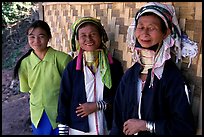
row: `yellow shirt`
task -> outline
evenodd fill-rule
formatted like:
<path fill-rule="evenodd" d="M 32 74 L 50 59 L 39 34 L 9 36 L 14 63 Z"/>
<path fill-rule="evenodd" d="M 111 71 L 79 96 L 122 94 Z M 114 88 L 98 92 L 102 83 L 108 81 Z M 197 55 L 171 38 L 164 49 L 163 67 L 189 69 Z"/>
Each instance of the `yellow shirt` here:
<path fill-rule="evenodd" d="M 60 88 L 60 83 L 62 74 L 67 64 L 72 58 L 67 54 L 66 53 L 55 50 L 51 47 L 50 46 L 43 60 L 40 60 L 33 52 L 27 57 L 22 60 L 21 65 L 19 69 L 20 91 L 23 92 L 29 92 L 30 94 L 30 104 L 31 120 L 33 124 L 37 127 L 43 112 L 45 110 L 46 114 L 47 114 L 53 128 L 53 129 L 57 127 L 56 119 L 57 115 L 57 111 L 58 99 Z"/>

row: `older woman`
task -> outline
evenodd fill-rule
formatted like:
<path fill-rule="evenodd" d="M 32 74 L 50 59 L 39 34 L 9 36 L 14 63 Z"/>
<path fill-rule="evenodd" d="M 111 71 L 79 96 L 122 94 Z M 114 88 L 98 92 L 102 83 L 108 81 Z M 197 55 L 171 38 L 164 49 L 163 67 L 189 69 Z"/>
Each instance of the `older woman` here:
<path fill-rule="evenodd" d="M 195 130 L 193 116 L 191 110 L 187 88 L 187 87 L 181 73 L 175 64 L 171 59 L 170 48 L 172 47 L 176 47 L 179 56 L 180 50 L 179 41 L 180 31 L 177 20 L 175 17 L 175 12 L 173 6 L 156 3 L 151 2 L 141 8 L 137 13 L 135 17 L 135 32 L 134 30 L 135 44 L 133 48 L 134 57 L 133 58 L 136 62 L 132 67 L 128 69 L 122 78 L 117 91 L 114 104 L 113 121 L 113 126 L 110 135 L 116 135 L 120 134 L 122 135 L 145 134 L 168 135 L 174 135 L 195 134 Z"/>
<path fill-rule="evenodd" d="M 60 129 L 60 133 L 65 134 L 69 131 L 69 135 L 103 135 L 108 134 L 111 128 L 112 124 L 112 105 L 115 95 L 116 89 L 123 74 L 123 70 L 120 62 L 110 56 L 107 49 L 105 45 L 108 39 L 107 35 L 102 25 L 99 20 L 91 17 L 84 17 L 79 19 L 73 24 L 72 47 L 74 51 L 79 49 L 79 54 L 67 66 L 63 74 L 61 85 L 59 101 L 57 122 L 62 123 L 59 125 Z"/>

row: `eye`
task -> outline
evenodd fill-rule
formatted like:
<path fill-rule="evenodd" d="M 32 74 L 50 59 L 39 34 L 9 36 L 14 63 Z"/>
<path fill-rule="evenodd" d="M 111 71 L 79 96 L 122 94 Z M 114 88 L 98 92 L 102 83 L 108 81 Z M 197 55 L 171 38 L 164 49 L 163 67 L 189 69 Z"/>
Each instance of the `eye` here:
<path fill-rule="evenodd" d="M 39 35 L 40 40 L 41 39 L 45 39 L 47 37 L 44 35 Z"/>
<path fill-rule="evenodd" d="M 143 26 L 138 25 L 136 28 L 136 29 L 141 30 L 145 29 L 144 28 Z"/>
<path fill-rule="evenodd" d="M 35 39 L 35 36 L 33 35 L 28 35 L 28 38 L 31 39 Z"/>
<path fill-rule="evenodd" d="M 86 35 L 84 34 L 82 34 L 78 37 L 82 38 L 86 38 Z"/>
<path fill-rule="evenodd" d="M 157 29 L 154 27 L 149 27 L 148 30 L 151 31 L 153 31 Z"/>
<path fill-rule="evenodd" d="M 91 33 L 92 38 L 93 37 L 97 35 L 97 33 L 93 32 L 95 33 Z"/>

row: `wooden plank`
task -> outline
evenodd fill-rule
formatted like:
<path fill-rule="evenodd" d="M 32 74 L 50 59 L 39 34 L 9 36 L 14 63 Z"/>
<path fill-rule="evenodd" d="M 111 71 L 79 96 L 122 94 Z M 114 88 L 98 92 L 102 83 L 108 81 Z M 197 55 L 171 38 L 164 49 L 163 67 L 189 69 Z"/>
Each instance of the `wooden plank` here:
<path fill-rule="evenodd" d="M 177 7 L 183 7 L 190 8 L 195 7 L 195 2 L 173 2 L 173 5 Z"/>
<path fill-rule="evenodd" d="M 202 54 L 199 54 L 198 57 L 197 67 L 197 71 L 196 76 L 201 77 L 202 77 Z"/>
<path fill-rule="evenodd" d="M 190 8 L 182 7 L 180 9 L 180 16 L 178 17 L 183 18 L 185 18 L 189 20 L 191 20 L 189 19 L 193 20 L 195 16 L 194 7 L 188 7 Z"/>
<path fill-rule="evenodd" d="M 201 91 L 200 102 L 199 111 L 198 122 L 198 126 L 197 130 L 196 135 L 202 135 L 202 93 Z M 201 88 L 202 88 L 202 87 L 201 86 Z M 202 89 L 201 90 L 202 92 Z"/>
<path fill-rule="evenodd" d="M 179 20 L 179 24 L 181 31 L 184 31 L 185 30 L 186 20 L 187 19 L 181 18 Z"/>
<path fill-rule="evenodd" d="M 195 20 L 202 20 L 202 2 L 195 2 L 195 8 L 196 6 L 195 11 Z"/>

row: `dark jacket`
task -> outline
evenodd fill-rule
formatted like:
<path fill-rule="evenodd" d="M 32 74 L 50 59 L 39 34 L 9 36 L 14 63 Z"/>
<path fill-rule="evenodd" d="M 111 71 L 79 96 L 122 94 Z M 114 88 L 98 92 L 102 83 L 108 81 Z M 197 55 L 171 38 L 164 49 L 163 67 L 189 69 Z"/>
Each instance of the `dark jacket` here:
<path fill-rule="evenodd" d="M 151 69 L 148 70 L 148 74 L 144 89 L 142 93 L 141 108 L 141 119 L 149 121 L 155 121 L 155 126 L 156 134 L 158 135 L 195 134 L 195 129 L 193 117 L 190 104 L 188 102 L 184 87 L 185 83 L 180 71 L 176 66 L 171 60 L 167 60 L 165 63 L 163 74 L 160 80 L 155 76 L 154 78 L 153 87 L 149 88 Z M 116 94 L 114 105 L 113 120 L 113 125 L 110 135 L 124 135 L 122 131 L 123 131 L 123 125 L 126 120 L 133 118 L 138 119 L 138 111 L 137 88 L 137 83 L 139 75 L 141 68 L 140 64 L 136 63 L 130 68 L 129 68 L 123 76 Z M 150 134 L 150 132 L 139 132 L 139 134 Z"/>
<path fill-rule="evenodd" d="M 75 111 L 79 103 L 83 103 L 87 102 L 85 87 L 84 79 L 83 66 L 82 68 L 81 66 L 82 70 L 76 70 L 76 63 L 77 57 L 70 62 L 69 62 L 67 66 L 64 71 L 61 83 L 60 93 L 58 107 L 58 111 L 57 122 L 62 123 L 60 124 L 65 124 L 72 128 L 86 132 L 90 132 L 89 131 L 88 117 L 84 117 L 82 118 L 77 116 Z M 111 89 L 108 89 L 105 85 L 104 87 L 103 100 L 108 103 L 108 108 L 104 111 L 106 120 L 107 122 L 108 129 L 110 130 L 112 126 L 112 107 L 117 87 L 123 74 L 123 70 L 122 66 L 120 62 L 113 58 L 113 64 L 110 64 L 111 75 L 112 81 L 112 85 Z"/>

